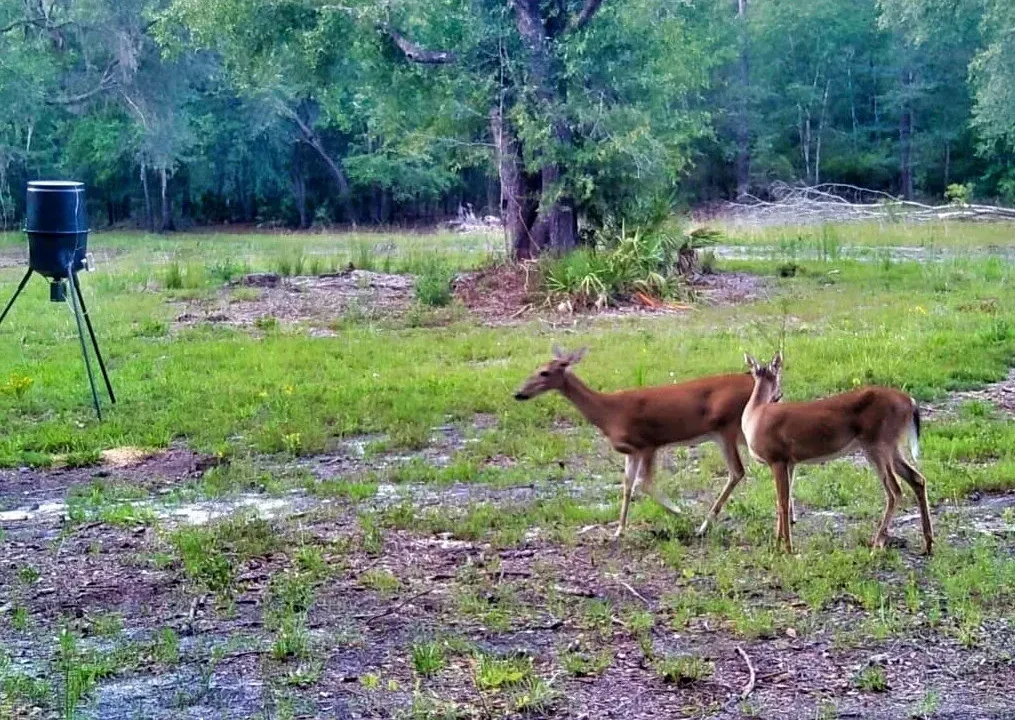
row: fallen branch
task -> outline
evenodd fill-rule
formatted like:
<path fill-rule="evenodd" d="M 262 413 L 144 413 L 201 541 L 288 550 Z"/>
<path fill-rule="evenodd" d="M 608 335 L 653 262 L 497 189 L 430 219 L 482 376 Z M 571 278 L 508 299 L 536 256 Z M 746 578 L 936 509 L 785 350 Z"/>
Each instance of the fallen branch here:
<path fill-rule="evenodd" d="M 754 667 L 749 657 L 742 647 L 738 646 L 737 645 L 736 650 L 746 663 L 749 673 L 749 680 L 747 684 L 744 688 L 740 696 L 741 701 L 746 700 L 753 691 L 755 687 L 756 675 Z"/>
<path fill-rule="evenodd" d="M 970 221 L 1015 220 L 1015 208 L 958 202 L 941 205 L 934 205 L 903 199 L 881 191 L 866 189 L 852 185 L 832 183 L 809 187 L 792 186 L 784 183 L 774 183 L 767 191 L 768 201 L 746 193 L 736 201 L 724 204 L 717 214 L 718 219 L 752 225 L 794 224 L 798 225 L 858 221 L 898 221 L 917 222 L 966 220 Z"/>
<path fill-rule="evenodd" d="M 651 609 L 652 605 L 650 601 L 641 594 L 634 588 L 631 585 L 624 581 L 619 579 L 615 579 L 619 584 L 626 589 L 634 596 L 643 602 L 648 607 Z"/>
<path fill-rule="evenodd" d="M 368 616 L 357 615 L 356 620 L 364 620 L 364 625 L 369 625 L 373 622 L 389 615 L 397 611 L 406 605 L 432 592 L 435 588 L 428 588 L 409 597 L 397 604 L 379 613 Z"/>

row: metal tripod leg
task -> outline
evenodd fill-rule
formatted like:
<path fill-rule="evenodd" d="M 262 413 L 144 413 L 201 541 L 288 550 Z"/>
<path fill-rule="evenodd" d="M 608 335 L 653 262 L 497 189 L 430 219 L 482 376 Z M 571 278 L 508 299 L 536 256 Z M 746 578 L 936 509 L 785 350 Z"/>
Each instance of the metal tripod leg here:
<path fill-rule="evenodd" d="M 29 268 L 17 288 L 13 296 L 8 303 L 2 313 L 0 313 L 0 325 L 3 322 L 16 300 L 23 290 L 33 273 L 33 269 Z"/>
<path fill-rule="evenodd" d="M 72 274 L 72 285 L 83 315 L 86 325 L 95 353 L 108 393 L 111 403 L 115 404 L 116 400 L 93 327 L 91 322 L 78 279 L 77 274 Z"/>
<path fill-rule="evenodd" d="M 90 360 L 88 355 L 80 308 L 78 302 L 78 295 L 76 291 L 77 287 L 75 275 L 68 267 L 68 275 L 74 291 L 70 294 L 71 305 L 74 313 L 79 335 L 80 342 L 91 391 L 94 406 L 99 420 L 102 421 L 102 415 Z"/>

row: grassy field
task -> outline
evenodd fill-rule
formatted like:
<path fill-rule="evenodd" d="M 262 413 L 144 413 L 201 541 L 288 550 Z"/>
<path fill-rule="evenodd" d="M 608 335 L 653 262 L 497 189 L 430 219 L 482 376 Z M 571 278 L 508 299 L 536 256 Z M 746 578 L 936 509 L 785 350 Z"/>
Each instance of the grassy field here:
<path fill-rule="evenodd" d="M 1015 423 L 981 388 L 1005 380 L 1015 359 L 1015 265 L 989 248 L 1014 246 L 1012 225 L 768 230 L 729 241 L 762 249 L 756 258 L 717 261 L 719 269 L 763 276 L 768 298 L 734 306 L 700 304 L 685 314 L 569 318 L 553 315 L 488 325 L 460 306 L 432 307 L 424 290 L 498 257 L 499 235 L 93 235 L 90 246 L 101 266 L 82 280 L 119 399 L 100 424 L 91 409 L 72 317 L 37 279 L 0 329 L 0 493 L 0 692 L 0 716 L 102 717 L 371 717 L 656 716 L 919 717 L 1011 714 L 1015 629 Z M 559 396 L 518 404 L 511 393 L 557 344 L 591 348 L 578 373 L 594 387 L 616 390 L 741 369 L 745 350 L 766 359 L 784 342 L 787 398 L 809 398 L 874 382 L 904 388 L 927 407 L 922 459 L 939 534 L 935 557 L 922 558 L 912 497 L 908 496 L 895 524 L 898 546 L 874 555 L 864 545 L 883 509 L 881 489 L 871 471 L 847 459 L 803 470 L 797 486 L 797 556 L 773 551 L 774 494 L 768 472 L 752 462 L 724 517 L 702 541 L 692 535 L 725 477 L 713 446 L 668 452 L 659 483 L 686 511 L 676 519 L 646 500 L 635 503 L 630 534 L 618 545 L 608 541 L 618 512 L 621 461 Z M 362 270 L 419 276 L 396 307 L 357 298 L 305 321 L 277 291 L 237 282 L 252 272 L 328 278 L 351 263 Z M 22 274 L 22 237 L 0 236 L 0 302 Z M 837 249 L 853 246 L 954 248 L 922 262 L 889 254 L 852 258 Z M 129 446 L 152 454 L 133 463 L 116 463 L 108 451 Z M 359 275 L 351 291 L 373 292 L 388 277 Z M 299 295 L 315 303 L 328 286 L 310 284 Z M 745 655 L 756 672 L 752 692 L 740 698 L 749 678 Z M 218 311 L 245 322 L 214 321 Z"/>
<path fill-rule="evenodd" d="M 1015 230 L 1011 223 L 973 223 L 953 222 L 931 223 L 889 223 L 860 222 L 847 224 L 829 225 L 769 226 L 748 227 L 737 225 L 724 226 L 731 245 L 754 245 L 776 248 L 783 252 L 809 248 L 833 253 L 843 248 L 877 248 L 896 247 L 919 248 L 931 250 L 973 250 L 994 249 L 1003 251 L 1015 248 Z"/>

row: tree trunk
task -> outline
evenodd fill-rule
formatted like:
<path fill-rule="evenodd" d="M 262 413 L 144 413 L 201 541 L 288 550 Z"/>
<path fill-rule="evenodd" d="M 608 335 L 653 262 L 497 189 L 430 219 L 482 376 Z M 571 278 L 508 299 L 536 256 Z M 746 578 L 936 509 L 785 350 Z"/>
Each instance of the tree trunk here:
<path fill-rule="evenodd" d="M 540 0 L 513 0 L 518 30 L 526 49 L 528 69 L 535 82 L 536 90 L 553 133 L 554 141 L 557 145 L 567 147 L 572 144 L 571 134 L 556 105 L 561 98 L 555 79 L 553 56 L 549 51 L 550 40 L 540 10 Z M 577 220 L 573 200 L 562 183 L 563 171 L 557 163 L 547 162 L 540 170 L 541 181 L 539 211 L 529 239 L 530 252 L 537 253 L 548 248 L 559 255 L 569 252 L 577 246 Z"/>
<path fill-rule="evenodd" d="M 737 113 L 735 128 L 737 150 L 736 161 L 736 193 L 738 198 L 748 194 L 750 187 L 750 123 L 748 101 L 750 83 L 749 72 L 750 68 L 747 23 L 747 14 L 748 0 L 737 0 L 737 17 L 740 30 L 740 50 L 738 66 Z"/>
<path fill-rule="evenodd" d="M 168 192 L 168 170 L 164 166 L 160 171 L 161 199 L 161 213 L 160 232 L 164 233 L 173 231 L 175 228 L 172 216 L 170 198 Z"/>
<path fill-rule="evenodd" d="M 950 184 L 950 154 L 951 144 L 949 140 L 945 145 L 944 170 L 944 188 L 946 192 Z"/>
<path fill-rule="evenodd" d="M 145 226 L 148 232 L 154 232 L 154 219 L 147 174 L 147 166 L 143 162 L 141 165 L 140 175 L 143 191 L 145 210 Z"/>
<path fill-rule="evenodd" d="M 336 160 L 329 154 L 320 137 L 309 122 L 299 115 L 299 111 L 292 111 L 287 108 L 286 112 L 296 125 L 305 141 L 321 158 L 328 168 L 336 184 L 347 221 L 355 224 L 355 216 L 352 205 L 349 184 L 344 172 Z"/>
<path fill-rule="evenodd" d="M 805 178 L 809 183 L 811 179 L 810 147 L 811 141 L 811 120 L 809 107 L 804 108 L 798 104 L 798 109 L 799 131 L 805 168 Z"/>
<path fill-rule="evenodd" d="M 300 143 L 293 143 L 293 155 L 290 173 L 294 200 L 299 216 L 299 228 L 303 230 L 308 228 L 310 224 L 308 215 L 306 179 Z"/>
<path fill-rule="evenodd" d="M 900 141 L 900 191 L 904 199 L 912 199 L 914 192 L 912 157 L 912 145 L 911 141 L 913 128 L 913 114 L 908 99 L 904 103 L 900 115 L 899 137 Z M 903 87 L 905 93 L 913 80 L 913 71 L 906 69 L 903 73 Z"/>
<path fill-rule="evenodd" d="M 817 131 L 814 167 L 814 185 L 820 185 L 820 165 L 822 136 L 825 123 L 828 97 L 830 85 L 830 79 L 826 79 L 826 83 L 823 95 L 821 110 Z"/>
<path fill-rule="evenodd" d="M 858 122 L 856 110 L 856 105 L 855 92 L 852 79 L 852 67 L 853 55 L 851 51 L 847 63 L 847 75 L 848 89 L 850 101 L 850 110 L 852 126 L 852 143 L 854 155 L 858 152 Z"/>
<path fill-rule="evenodd" d="M 506 127 L 499 108 L 495 106 L 490 113 L 491 132 L 496 150 L 496 157 L 501 190 L 500 213 L 511 255 L 517 260 L 531 259 L 534 255 L 529 229 L 525 220 L 525 184 L 521 169 L 521 159 L 518 144 L 511 129 Z"/>
<path fill-rule="evenodd" d="M 190 174 L 188 170 L 184 169 L 182 173 L 181 217 L 188 219 L 193 217 L 193 205 L 191 195 L 191 187 Z"/>

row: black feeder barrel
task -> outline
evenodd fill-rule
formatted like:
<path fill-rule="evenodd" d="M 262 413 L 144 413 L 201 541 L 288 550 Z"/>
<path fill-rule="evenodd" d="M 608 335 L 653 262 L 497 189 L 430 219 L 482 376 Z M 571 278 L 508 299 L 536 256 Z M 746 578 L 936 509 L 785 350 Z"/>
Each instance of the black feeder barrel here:
<path fill-rule="evenodd" d="M 88 224 L 84 183 L 69 181 L 35 181 L 28 183 L 26 206 L 26 222 L 25 229 L 29 243 L 29 265 L 32 270 L 46 277 L 56 280 L 67 279 L 69 269 L 75 273 L 84 269 L 87 249 Z"/>

